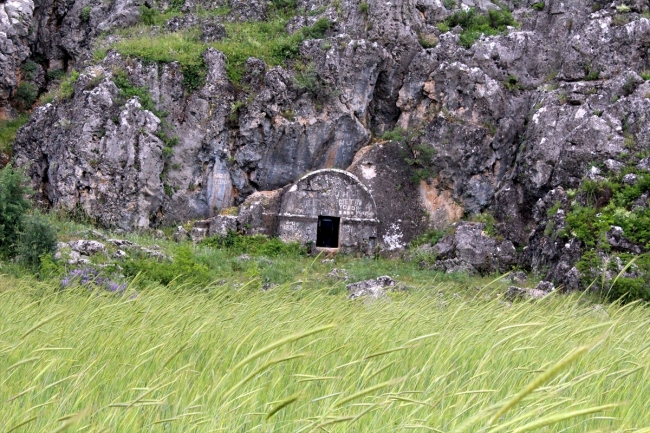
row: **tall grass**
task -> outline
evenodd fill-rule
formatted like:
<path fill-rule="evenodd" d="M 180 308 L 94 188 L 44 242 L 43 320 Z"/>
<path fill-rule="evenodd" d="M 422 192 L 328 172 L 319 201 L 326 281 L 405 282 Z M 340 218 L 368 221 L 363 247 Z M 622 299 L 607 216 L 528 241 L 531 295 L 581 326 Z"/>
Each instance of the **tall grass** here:
<path fill-rule="evenodd" d="M 236 290 L 227 282 L 175 291 L 154 286 L 118 297 L 82 288 L 61 291 L 55 284 L 3 276 L 0 285 L 0 431 L 49 431 L 70 427 L 89 432 L 177 431 L 278 432 L 416 432 L 588 431 L 630 431 L 650 424 L 648 362 L 650 358 L 650 313 L 640 304 L 597 306 L 573 296 L 552 296 L 537 302 L 505 303 L 489 286 L 469 296 L 457 296 L 452 282 L 396 294 L 375 302 L 352 302 L 326 288 L 309 291 L 292 282 L 264 293 L 247 285 Z M 311 271 L 307 269 L 295 278 L 307 277 Z"/>

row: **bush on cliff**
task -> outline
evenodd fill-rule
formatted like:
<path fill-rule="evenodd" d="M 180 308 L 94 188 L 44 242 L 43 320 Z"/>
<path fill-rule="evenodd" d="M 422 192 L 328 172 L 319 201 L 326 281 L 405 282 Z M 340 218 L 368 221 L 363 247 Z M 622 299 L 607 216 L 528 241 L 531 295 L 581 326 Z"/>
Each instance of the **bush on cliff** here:
<path fill-rule="evenodd" d="M 585 252 L 576 266 L 580 272 L 583 284 L 598 289 L 607 297 L 613 300 L 620 299 L 627 301 L 639 299 L 650 301 L 650 258 L 648 254 L 634 255 L 630 251 L 644 252 L 650 250 L 650 208 L 647 204 L 647 198 L 650 193 L 650 174 L 639 169 L 632 164 L 615 173 L 610 174 L 606 179 L 594 180 L 584 180 L 576 191 L 571 192 L 574 198 L 566 212 L 566 226 L 558 232 L 562 239 L 576 238 L 583 242 Z M 624 241 L 635 247 L 618 248 L 607 239 L 613 236 L 610 231 L 614 227 L 620 227 Z M 560 207 L 556 206 L 549 211 L 550 216 L 554 215 Z"/>
<path fill-rule="evenodd" d="M 518 24 L 509 11 L 505 10 L 491 10 L 486 14 L 480 14 L 473 8 L 466 11 L 459 11 L 450 16 L 440 27 L 448 30 L 460 25 L 462 29 L 460 36 L 460 42 L 463 47 L 468 48 L 483 34 L 489 36 L 507 33 L 507 26 L 518 26 Z"/>
<path fill-rule="evenodd" d="M 25 182 L 24 177 L 20 171 L 14 170 L 12 166 L 7 166 L 0 170 L 0 255 L 7 256 L 12 256 L 15 252 L 24 214 L 26 213 L 30 206 L 29 202 L 26 197 L 29 190 Z"/>
<path fill-rule="evenodd" d="M 32 268 L 37 268 L 40 264 L 41 257 L 53 253 L 56 248 L 56 232 L 41 214 L 26 215 L 31 207 L 26 195 L 31 192 L 22 173 L 9 165 L 0 170 L 0 257 L 10 258 L 19 253 L 21 263 Z"/>
<path fill-rule="evenodd" d="M 16 135 L 18 129 L 28 122 L 30 116 L 26 114 L 21 114 L 21 115 L 12 120 L 4 120 L 0 121 L 0 153 L 4 153 L 11 154 L 12 150 L 12 145 Z"/>

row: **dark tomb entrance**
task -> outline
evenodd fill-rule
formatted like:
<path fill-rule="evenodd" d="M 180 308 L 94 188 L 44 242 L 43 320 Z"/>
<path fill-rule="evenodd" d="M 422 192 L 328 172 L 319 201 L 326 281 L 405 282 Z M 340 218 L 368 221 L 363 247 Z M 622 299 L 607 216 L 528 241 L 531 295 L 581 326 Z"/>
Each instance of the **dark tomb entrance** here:
<path fill-rule="evenodd" d="M 339 231 L 340 219 L 339 217 L 323 216 L 318 216 L 318 222 L 316 246 L 318 247 L 331 248 L 338 248 L 339 244 Z"/>

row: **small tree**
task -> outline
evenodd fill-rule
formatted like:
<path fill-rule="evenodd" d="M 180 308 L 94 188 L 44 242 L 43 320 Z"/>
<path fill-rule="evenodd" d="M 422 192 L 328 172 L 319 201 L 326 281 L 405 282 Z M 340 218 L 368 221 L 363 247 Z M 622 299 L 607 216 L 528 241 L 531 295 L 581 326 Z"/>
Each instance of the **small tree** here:
<path fill-rule="evenodd" d="M 20 258 L 20 262 L 29 267 L 36 269 L 40 267 L 42 257 L 56 253 L 57 243 L 56 232 L 46 219 L 39 213 L 34 214 L 23 217 L 22 229 L 19 235 L 17 247 L 17 252 Z"/>
<path fill-rule="evenodd" d="M 0 170 L 0 255 L 5 256 L 12 256 L 15 252 L 24 213 L 29 209 L 30 204 L 26 197 L 30 190 L 27 186 L 24 176 L 20 171 L 14 169 L 9 165 Z"/>

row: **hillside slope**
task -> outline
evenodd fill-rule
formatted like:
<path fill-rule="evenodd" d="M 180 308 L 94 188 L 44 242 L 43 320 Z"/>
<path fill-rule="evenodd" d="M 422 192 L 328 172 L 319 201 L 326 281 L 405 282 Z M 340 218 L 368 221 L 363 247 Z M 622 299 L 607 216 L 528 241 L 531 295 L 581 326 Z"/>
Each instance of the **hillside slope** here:
<path fill-rule="evenodd" d="M 444 230 L 461 217 L 489 220 L 489 235 L 511 242 L 519 265 L 543 273 L 558 283 L 578 288 L 593 274 L 621 271 L 630 254 L 643 253 L 650 242 L 648 199 L 650 127 L 649 1 L 570 1 L 405 0 L 361 2 L 357 0 L 189 1 L 160 2 L 75 0 L 34 3 L 29 0 L 13 0 L 0 5 L 0 114 L 9 119 L 41 100 L 17 136 L 13 151 L 16 164 L 26 168 L 44 204 L 73 211 L 78 208 L 103 225 L 134 229 L 209 217 L 241 203 L 255 191 L 271 191 L 291 184 L 307 172 L 326 167 L 345 169 L 356 163 L 376 167 L 378 178 L 371 185 L 380 209 L 398 201 L 400 214 L 381 230 L 400 233 L 402 246 L 427 229 Z M 462 260 L 456 244 L 450 249 L 438 248 L 439 258 Z"/>

